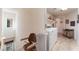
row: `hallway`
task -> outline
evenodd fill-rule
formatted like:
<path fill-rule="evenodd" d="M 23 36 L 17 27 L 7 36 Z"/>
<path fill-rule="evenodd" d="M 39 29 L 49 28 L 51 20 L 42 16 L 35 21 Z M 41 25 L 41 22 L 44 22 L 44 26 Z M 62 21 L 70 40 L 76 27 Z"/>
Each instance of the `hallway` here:
<path fill-rule="evenodd" d="M 69 39 L 61 35 L 58 37 L 58 40 L 52 49 L 52 51 L 79 51 L 79 47 L 76 42 L 75 40 L 71 39 Z"/>

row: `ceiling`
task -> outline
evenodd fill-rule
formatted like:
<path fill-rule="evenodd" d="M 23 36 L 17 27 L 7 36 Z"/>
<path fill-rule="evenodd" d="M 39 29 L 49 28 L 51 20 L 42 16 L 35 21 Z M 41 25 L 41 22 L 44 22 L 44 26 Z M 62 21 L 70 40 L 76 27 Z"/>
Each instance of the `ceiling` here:
<path fill-rule="evenodd" d="M 61 10 L 61 8 L 47 8 L 47 12 L 52 15 L 55 16 L 64 15 L 68 15 L 68 14 L 73 12 L 78 10 L 76 9 L 78 8 L 69 8 L 66 10 Z"/>

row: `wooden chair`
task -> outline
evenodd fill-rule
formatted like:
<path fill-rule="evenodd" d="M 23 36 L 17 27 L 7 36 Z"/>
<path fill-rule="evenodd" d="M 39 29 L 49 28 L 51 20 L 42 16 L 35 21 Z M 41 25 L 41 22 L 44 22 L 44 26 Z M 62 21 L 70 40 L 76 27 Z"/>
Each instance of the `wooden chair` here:
<path fill-rule="evenodd" d="M 36 34 L 35 33 L 31 33 L 28 38 L 29 43 L 26 43 L 23 48 L 24 48 L 25 51 L 36 51 Z"/>

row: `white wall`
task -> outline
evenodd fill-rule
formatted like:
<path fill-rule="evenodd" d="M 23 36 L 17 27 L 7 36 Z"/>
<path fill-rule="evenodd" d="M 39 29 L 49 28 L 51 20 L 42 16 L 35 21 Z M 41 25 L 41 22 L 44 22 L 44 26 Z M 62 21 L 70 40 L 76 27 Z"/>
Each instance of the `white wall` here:
<path fill-rule="evenodd" d="M 62 33 L 63 30 L 65 26 L 64 21 L 65 23 L 64 19 L 65 20 L 64 18 L 66 17 L 59 15 L 61 16 L 57 16 L 55 20 L 56 20 L 56 28 L 58 29 L 58 33 Z M 50 14 L 48 14 L 48 18 L 50 15 L 52 18 L 52 20 L 54 16 Z M 51 22 L 48 21 L 48 23 L 52 24 L 51 23 Z M 62 22 L 62 23 L 59 22 L 63 21 Z"/>
<path fill-rule="evenodd" d="M 2 9 L 0 7 L 0 38 L 1 38 L 2 26 Z"/>
<path fill-rule="evenodd" d="M 65 29 L 74 29 L 75 30 L 74 34 L 75 32 L 75 37 L 76 37 L 76 32 L 75 28 L 76 30 L 77 20 L 77 15 L 78 11 L 77 10 L 73 11 L 73 12 L 66 15 L 60 16 L 59 17 L 62 22 L 63 20 L 63 23 L 60 23 L 60 27 L 58 28 L 60 28 L 60 32 L 62 32 L 64 28 Z M 75 26 L 70 26 L 70 22 L 73 21 L 75 21 Z M 69 19 L 69 24 L 65 24 L 66 19 Z M 76 39 L 76 38 L 75 38 L 75 39 Z"/>
<path fill-rule="evenodd" d="M 64 27 L 63 23 L 59 23 L 63 20 L 60 18 L 56 18 L 57 24 L 56 26 L 58 30 L 59 31 L 57 32 L 62 34 L 62 31 Z"/>
<path fill-rule="evenodd" d="M 77 18 L 78 10 L 77 9 L 72 13 L 71 13 L 65 17 L 65 19 L 69 19 L 69 24 L 65 24 L 65 28 L 68 29 L 74 29 L 74 37 L 76 41 L 77 37 L 77 33 L 76 35 L 77 31 L 76 29 L 77 23 Z M 73 21 L 75 21 L 75 26 L 70 26 L 70 22 Z"/>
<path fill-rule="evenodd" d="M 8 29 L 7 24 L 7 20 L 8 18 L 14 21 L 12 22 L 15 22 L 16 18 L 16 13 L 14 13 L 14 11 L 7 9 L 2 9 L 2 36 L 8 38 L 15 37 L 15 29 L 13 27 L 9 27 Z"/>
<path fill-rule="evenodd" d="M 66 24 L 66 28 L 69 29 L 74 29 L 76 27 L 74 26 L 70 26 L 70 21 L 75 21 L 75 26 L 77 23 L 77 13 L 79 12 L 75 11 L 74 12 L 69 14 L 69 15 L 66 16 L 66 19 L 69 19 L 69 24 Z"/>

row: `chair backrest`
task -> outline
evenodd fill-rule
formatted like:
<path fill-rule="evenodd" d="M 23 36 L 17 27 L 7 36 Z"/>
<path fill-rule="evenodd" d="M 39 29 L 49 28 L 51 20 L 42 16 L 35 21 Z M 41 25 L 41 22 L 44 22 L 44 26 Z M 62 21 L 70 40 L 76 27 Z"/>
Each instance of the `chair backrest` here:
<path fill-rule="evenodd" d="M 27 46 L 28 47 L 34 42 L 36 42 L 36 34 L 34 33 L 30 33 L 29 38 L 28 39 L 29 43 L 24 45 L 24 50 L 26 51 L 31 51 L 36 49 L 35 45 L 34 47 L 29 49 L 30 50 L 27 50 Z"/>
<path fill-rule="evenodd" d="M 34 33 L 30 33 L 29 38 L 28 37 L 29 42 L 36 42 L 36 34 Z"/>

